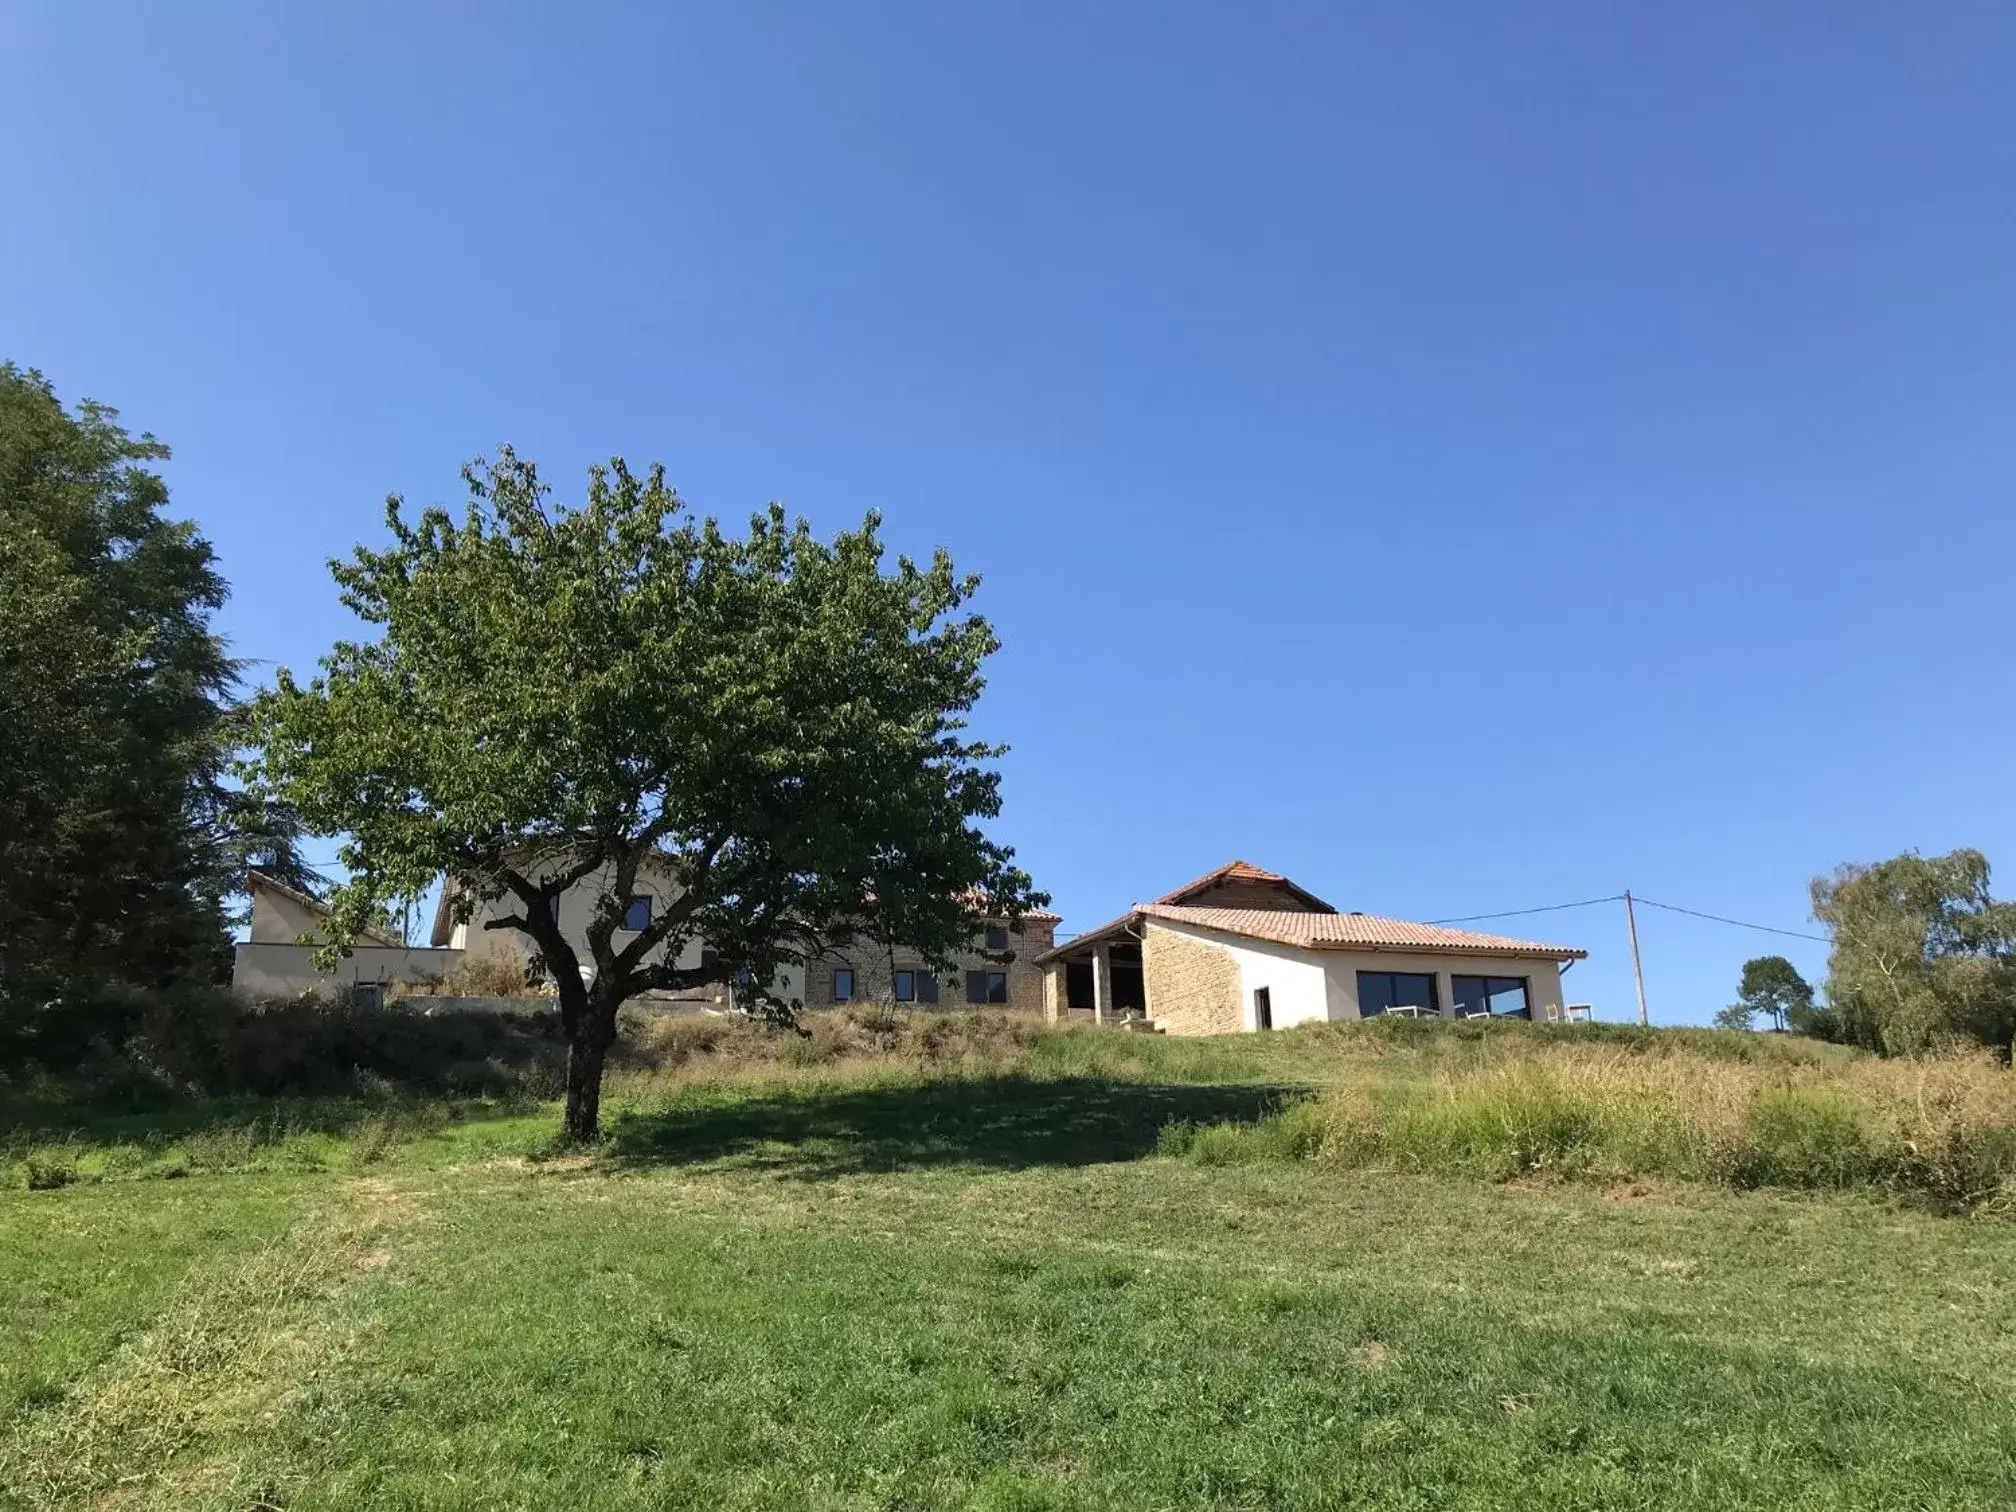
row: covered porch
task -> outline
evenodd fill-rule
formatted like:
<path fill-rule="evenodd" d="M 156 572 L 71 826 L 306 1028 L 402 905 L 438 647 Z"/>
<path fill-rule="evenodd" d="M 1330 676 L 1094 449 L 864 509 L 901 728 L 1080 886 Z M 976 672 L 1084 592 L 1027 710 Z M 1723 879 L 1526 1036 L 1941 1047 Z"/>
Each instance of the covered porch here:
<path fill-rule="evenodd" d="M 1053 1023 L 1078 1018 L 1101 1024 L 1146 1023 L 1150 1018 L 1141 938 L 1127 920 L 1069 941 L 1043 962 L 1045 1015 Z"/>

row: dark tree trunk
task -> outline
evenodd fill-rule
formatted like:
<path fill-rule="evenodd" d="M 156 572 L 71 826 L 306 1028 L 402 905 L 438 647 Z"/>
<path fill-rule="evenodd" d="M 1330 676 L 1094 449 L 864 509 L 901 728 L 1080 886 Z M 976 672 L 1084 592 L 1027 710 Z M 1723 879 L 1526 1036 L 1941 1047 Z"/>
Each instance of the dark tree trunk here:
<path fill-rule="evenodd" d="M 565 1138 L 569 1144 L 590 1144 L 600 1138 L 599 1115 L 602 1078 L 610 1036 L 603 1032 L 599 1024 L 589 1023 L 571 1037 L 566 1073 Z"/>

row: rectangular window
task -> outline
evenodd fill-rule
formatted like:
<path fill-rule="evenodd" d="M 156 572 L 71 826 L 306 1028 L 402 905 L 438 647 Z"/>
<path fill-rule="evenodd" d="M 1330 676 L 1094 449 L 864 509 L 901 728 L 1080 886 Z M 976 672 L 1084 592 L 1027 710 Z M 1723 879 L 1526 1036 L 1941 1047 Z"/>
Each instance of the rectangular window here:
<path fill-rule="evenodd" d="M 1260 987 L 1253 990 L 1254 1019 L 1256 1030 L 1272 1030 L 1271 1002 L 1271 990 L 1267 987 Z"/>
<path fill-rule="evenodd" d="M 1373 972 L 1358 972 L 1357 977 L 1360 1018 L 1367 1018 L 1398 1011 L 1414 1016 L 1439 1013 L 1434 975 L 1428 974 Z"/>
<path fill-rule="evenodd" d="M 1008 946 L 1008 931 L 1005 927 L 997 925 L 988 925 L 985 930 L 985 948 L 991 951 L 1005 951 Z"/>
<path fill-rule="evenodd" d="M 906 970 L 894 972 L 894 999 L 899 1002 L 913 1002 L 917 1000 L 917 973 Z"/>
<path fill-rule="evenodd" d="M 641 932 L 649 928 L 651 922 L 652 900 L 647 896 L 632 896 L 626 903 L 622 928 L 631 932 Z"/>
<path fill-rule="evenodd" d="M 355 981 L 351 987 L 351 1001 L 354 1007 L 360 1010 L 372 1011 L 381 1008 L 383 1004 L 382 984 L 378 982 Z"/>
<path fill-rule="evenodd" d="M 1008 1003 L 1007 974 L 1001 971 L 976 970 L 966 972 L 966 1001 L 970 1004 L 1004 1005 Z"/>
<path fill-rule="evenodd" d="M 1451 981 L 1455 1015 L 1460 1018 L 1489 1016 L 1531 1019 L 1531 1011 L 1527 980 L 1522 978 L 1472 976 L 1454 976 Z"/>
<path fill-rule="evenodd" d="M 940 1000 L 939 987 L 935 974 L 919 971 L 917 975 L 917 985 L 918 1001 L 925 1004 L 937 1004 Z"/>
<path fill-rule="evenodd" d="M 834 971 L 832 983 L 832 1002 L 843 1003 L 851 1001 L 854 996 L 854 971 L 850 968 L 839 968 Z"/>
<path fill-rule="evenodd" d="M 551 922 L 558 926 L 561 916 L 561 900 L 559 894 L 548 899 L 548 911 Z"/>

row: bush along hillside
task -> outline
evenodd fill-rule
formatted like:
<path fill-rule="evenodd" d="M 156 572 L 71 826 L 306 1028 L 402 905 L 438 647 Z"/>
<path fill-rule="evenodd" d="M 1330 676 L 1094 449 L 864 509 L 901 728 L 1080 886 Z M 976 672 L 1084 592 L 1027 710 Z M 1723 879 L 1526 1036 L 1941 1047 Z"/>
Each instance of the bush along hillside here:
<path fill-rule="evenodd" d="M 1291 1159 L 1335 1166 L 1468 1174 L 1498 1180 L 1546 1175 L 1599 1180 L 1664 1177 L 1735 1187 L 1866 1188 L 1898 1193 L 1946 1210 L 2016 1213 L 2016 1084 L 2000 1057 L 1964 1047 L 1910 1059 L 1880 1059 L 1802 1040 L 1714 1030 L 1677 1031 L 1420 1024 L 1297 1029 L 1278 1038 L 1309 1040 L 1312 1059 L 1332 1050 L 1361 1069 L 1255 1123 L 1169 1127 L 1160 1148 L 1206 1164 Z"/>

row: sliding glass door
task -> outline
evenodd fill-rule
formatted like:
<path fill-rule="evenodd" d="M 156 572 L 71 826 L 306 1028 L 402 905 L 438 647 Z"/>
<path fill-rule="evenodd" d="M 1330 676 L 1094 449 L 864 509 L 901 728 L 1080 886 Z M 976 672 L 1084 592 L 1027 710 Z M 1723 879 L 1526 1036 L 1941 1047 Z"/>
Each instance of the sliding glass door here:
<path fill-rule="evenodd" d="M 1455 1014 L 1458 1018 L 1483 1016 L 1532 1018 L 1527 979 L 1458 975 L 1451 978 Z"/>
<path fill-rule="evenodd" d="M 1412 1016 L 1439 1012 L 1434 975 L 1427 974 L 1379 972 L 1359 972 L 1357 976 L 1359 1013 L 1361 1018 L 1377 1016 L 1398 1010 L 1411 1012 Z"/>

